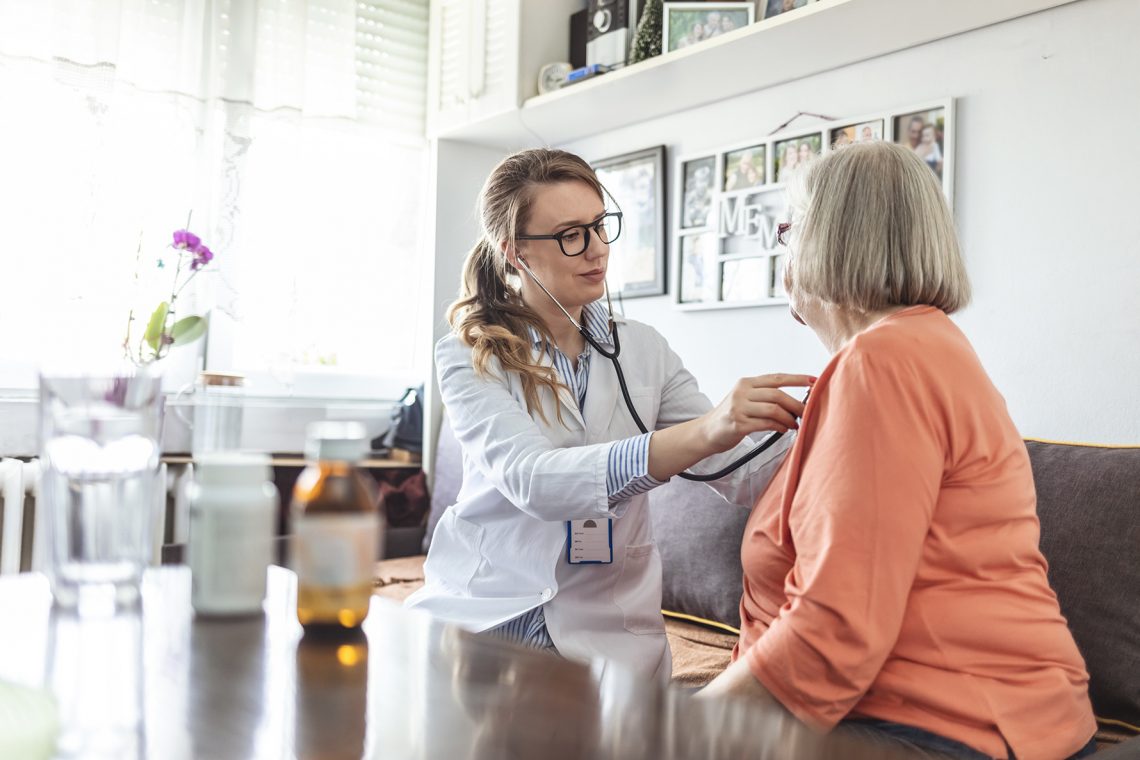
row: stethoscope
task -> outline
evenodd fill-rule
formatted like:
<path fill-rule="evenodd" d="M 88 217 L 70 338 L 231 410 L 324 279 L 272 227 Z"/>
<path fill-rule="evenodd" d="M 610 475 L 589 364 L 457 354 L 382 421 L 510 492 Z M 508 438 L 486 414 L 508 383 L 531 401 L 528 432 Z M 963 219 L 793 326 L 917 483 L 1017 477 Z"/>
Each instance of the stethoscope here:
<path fill-rule="evenodd" d="M 618 359 L 621 349 L 619 335 L 613 315 L 612 303 L 608 286 L 608 280 L 604 281 L 608 313 L 609 333 L 614 347 L 612 351 L 608 351 L 596 341 L 584 324 L 580 323 L 570 314 L 537 277 L 526 263 L 522 256 L 518 256 L 518 261 L 529 276 L 558 307 L 588 343 L 600 354 L 611 361 L 614 367 L 625 404 L 635 423 L 643 434 L 650 432 L 641 419 L 631 399 L 621 366 Z M 721 479 L 738 469 L 771 447 L 784 435 L 780 432 L 775 431 L 770 434 L 754 448 L 725 467 L 711 474 L 703 475 L 686 472 L 678 473 L 678 477 L 692 481 L 705 482 Z"/>

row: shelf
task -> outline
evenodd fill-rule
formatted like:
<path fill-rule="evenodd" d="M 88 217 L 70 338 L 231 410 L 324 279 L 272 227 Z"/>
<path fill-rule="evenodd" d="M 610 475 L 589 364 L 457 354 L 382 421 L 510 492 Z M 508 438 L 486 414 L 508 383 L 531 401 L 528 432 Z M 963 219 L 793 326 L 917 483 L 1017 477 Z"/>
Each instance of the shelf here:
<path fill-rule="evenodd" d="M 422 464 L 418 461 L 411 461 L 384 457 L 386 458 L 368 458 L 359 462 L 358 466 L 364 469 L 419 469 Z M 308 461 L 301 455 L 286 453 L 275 453 L 270 455 L 270 465 L 276 467 L 304 467 Z M 193 460 L 192 456 L 185 454 L 165 454 L 160 458 L 163 463 L 174 465 L 192 464 Z"/>
<path fill-rule="evenodd" d="M 1062 5 L 1076 0 L 976 0 L 952 2 L 945 0 L 824 0 L 755 24 L 692 47 L 666 54 L 554 92 L 528 99 L 521 107 L 464 125 L 441 130 L 434 137 L 511 150 L 538 144 L 560 145 L 658 117 L 753 92 Z"/>

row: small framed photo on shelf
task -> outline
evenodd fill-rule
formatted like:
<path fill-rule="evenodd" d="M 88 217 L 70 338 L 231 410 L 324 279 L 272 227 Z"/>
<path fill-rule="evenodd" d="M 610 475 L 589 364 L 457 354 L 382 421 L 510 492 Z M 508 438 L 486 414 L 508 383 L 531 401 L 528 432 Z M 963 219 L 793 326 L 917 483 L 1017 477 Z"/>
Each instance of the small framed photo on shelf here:
<path fill-rule="evenodd" d="M 706 227 L 712 223 L 712 204 L 716 170 L 716 163 L 714 154 L 686 161 L 682 165 L 681 205 L 680 228 L 695 228 Z"/>
<path fill-rule="evenodd" d="M 615 293 L 625 298 L 659 295 L 666 293 L 665 194 L 665 145 L 595 161 L 593 165 L 599 179 L 623 212 L 622 233 L 610 246 L 610 281 Z"/>
<path fill-rule="evenodd" d="M 766 145 L 759 144 L 724 153 L 723 192 L 733 192 L 751 189 L 761 186 L 766 183 Z"/>
<path fill-rule="evenodd" d="M 804 165 L 820 155 L 823 143 L 821 132 L 813 133 L 785 139 L 775 142 L 774 147 L 774 162 L 775 182 L 781 183 L 786 181 L 788 172 L 798 166 Z"/>
<path fill-rule="evenodd" d="M 830 129 L 829 143 L 833 149 L 857 142 L 870 142 L 883 140 L 884 126 L 882 118 L 860 123 Z"/>
<path fill-rule="evenodd" d="M 688 47 L 749 25 L 754 21 L 754 2 L 665 2 L 663 7 L 664 13 L 662 29 L 662 52 L 666 53 Z"/>
<path fill-rule="evenodd" d="M 783 13 L 803 7 L 817 0 L 761 0 L 761 6 L 763 9 L 763 18 L 766 19 L 772 18 Z"/>

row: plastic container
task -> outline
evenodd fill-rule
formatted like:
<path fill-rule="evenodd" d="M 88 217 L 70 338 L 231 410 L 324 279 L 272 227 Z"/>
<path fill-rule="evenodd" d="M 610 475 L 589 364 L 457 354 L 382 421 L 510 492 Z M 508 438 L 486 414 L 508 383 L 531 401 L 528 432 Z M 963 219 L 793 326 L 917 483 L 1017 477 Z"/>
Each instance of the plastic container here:
<path fill-rule="evenodd" d="M 197 613 L 207 615 L 253 615 L 261 613 L 266 591 L 266 571 L 274 556 L 274 529 L 279 506 L 278 492 L 272 482 L 269 457 L 263 454 L 216 452 L 203 455 L 198 462 L 194 481 L 188 488 L 190 524 L 189 551 L 192 580 L 191 603 Z"/>

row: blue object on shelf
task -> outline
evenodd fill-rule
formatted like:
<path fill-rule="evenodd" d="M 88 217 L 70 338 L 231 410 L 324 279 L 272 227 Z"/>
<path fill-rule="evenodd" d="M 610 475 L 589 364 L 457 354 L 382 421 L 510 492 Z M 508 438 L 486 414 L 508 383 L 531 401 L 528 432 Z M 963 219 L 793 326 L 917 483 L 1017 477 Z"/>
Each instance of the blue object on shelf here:
<path fill-rule="evenodd" d="M 592 64 L 587 66 L 575 69 L 568 73 L 566 77 L 566 84 L 570 84 L 578 82 L 609 71 L 611 67 L 603 64 Z"/>

